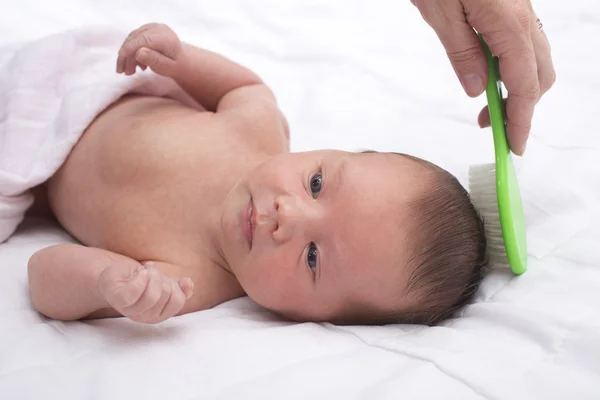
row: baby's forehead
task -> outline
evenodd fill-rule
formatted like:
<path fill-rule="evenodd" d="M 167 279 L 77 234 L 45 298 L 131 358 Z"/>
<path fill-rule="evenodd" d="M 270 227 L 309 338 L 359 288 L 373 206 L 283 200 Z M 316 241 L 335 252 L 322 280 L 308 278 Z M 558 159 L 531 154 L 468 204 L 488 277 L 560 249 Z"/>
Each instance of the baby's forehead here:
<path fill-rule="evenodd" d="M 343 254 L 352 254 L 352 259 L 358 261 L 386 257 L 398 257 L 407 240 L 415 218 L 413 208 L 413 204 L 422 192 L 419 174 L 414 172 L 409 163 L 380 163 L 361 160 L 359 163 L 348 163 L 346 174 L 338 194 L 335 223 L 344 249 Z"/>
<path fill-rule="evenodd" d="M 409 176 L 418 176 L 430 173 L 434 165 L 420 158 L 407 154 L 391 152 L 372 152 L 368 152 L 354 153 L 357 157 L 367 159 L 369 163 L 382 170 L 386 170 L 395 173 L 400 172 Z"/>
<path fill-rule="evenodd" d="M 363 284 L 369 281 L 380 287 L 386 276 L 394 275 L 396 283 L 409 280 L 406 269 L 411 254 L 410 243 L 417 223 L 416 204 L 431 186 L 426 175 L 430 173 L 417 160 L 397 154 L 374 153 L 354 154 L 347 162 L 344 181 L 344 185 L 340 189 L 340 202 L 337 206 L 339 214 L 337 224 L 340 251 L 336 252 L 341 257 L 337 261 L 356 277 L 361 279 Z"/>
<path fill-rule="evenodd" d="M 349 189 L 356 191 L 368 190 L 378 196 L 372 196 L 372 207 L 383 207 L 387 206 L 395 208 L 400 213 L 405 206 L 427 193 L 432 188 L 432 169 L 422 160 L 401 154 L 391 153 L 357 153 L 348 164 L 348 173 Z"/>

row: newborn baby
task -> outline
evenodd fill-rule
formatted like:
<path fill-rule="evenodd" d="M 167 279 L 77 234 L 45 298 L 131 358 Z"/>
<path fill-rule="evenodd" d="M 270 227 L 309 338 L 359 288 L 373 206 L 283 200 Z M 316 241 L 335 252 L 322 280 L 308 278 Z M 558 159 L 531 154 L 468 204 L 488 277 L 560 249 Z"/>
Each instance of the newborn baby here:
<path fill-rule="evenodd" d="M 132 76 L 138 67 L 172 78 L 205 109 L 200 112 L 171 99 L 128 94 L 111 105 L 91 123 L 59 171 L 43 186 L 52 212 L 64 228 L 83 244 L 62 244 L 40 250 L 31 257 L 28 268 L 31 296 L 35 309 L 49 317 L 64 320 L 125 316 L 142 323 L 157 323 L 176 315 L 203 310 L 246 294 L 257 303 L 295 321 L 328 321 L 341 324 L 438 323 L 470 300 L 480 282 L 486 262 L 483 225 L 465 190 L 451 174 L 430 163 L 407 155 L 372 152 L 356 153 L 328 150 L 290 154 L 288 125 L 268 87 L 251 71 L 216 54 L 182 43 L 171 29 L 161 24 L 148 24 L 128 35 L 117 58 L 117 72 Z"/>

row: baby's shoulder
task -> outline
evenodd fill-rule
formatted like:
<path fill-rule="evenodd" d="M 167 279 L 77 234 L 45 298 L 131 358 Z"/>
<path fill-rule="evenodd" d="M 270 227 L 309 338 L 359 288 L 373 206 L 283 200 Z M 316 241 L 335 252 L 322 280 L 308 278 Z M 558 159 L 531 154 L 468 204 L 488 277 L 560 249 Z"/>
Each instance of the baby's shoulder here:
<path fill-rule="evenodd" d="M 247 143 L 252 149 L 271 154 L 276 154 L 289 151 L 289 126 L 286 118 L 269 89 L 264 84 L 237 89 L 227 94 L 221 101 L 216 115 L 223 121 L 229 129 L 233 129 L 243 142 Z"/>

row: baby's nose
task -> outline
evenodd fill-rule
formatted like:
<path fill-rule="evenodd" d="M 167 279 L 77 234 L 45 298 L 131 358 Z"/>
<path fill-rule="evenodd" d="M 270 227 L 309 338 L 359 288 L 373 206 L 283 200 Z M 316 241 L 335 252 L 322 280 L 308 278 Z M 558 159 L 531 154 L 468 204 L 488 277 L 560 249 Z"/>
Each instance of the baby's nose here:
<path fill-rule="evenodd" d="M 273 234 L 276 241 L 285 241 L 291 239 L 295 234 L 302 233 L 308 236 L 308 232 L 320 223 L 323 217 L 323 213 L 317 208 L 313 201 L 304 201 L 293 196 L 278 196 L 275 200 L 274 206 L 276 211 L 278 227 Z"/>

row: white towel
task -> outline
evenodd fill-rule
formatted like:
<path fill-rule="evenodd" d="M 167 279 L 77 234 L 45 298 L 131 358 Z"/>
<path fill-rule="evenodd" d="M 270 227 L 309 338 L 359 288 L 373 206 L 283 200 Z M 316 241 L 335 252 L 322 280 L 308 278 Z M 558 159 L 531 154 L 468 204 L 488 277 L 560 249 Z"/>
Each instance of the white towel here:
<path fill-rule="evenodd" d="M 107 27 L 68 31 L 28 43 L 0 48 L 0 243 L 8 239 L 22 220 L 26 211 L 34 201 L 29 189 L 49 179 L 60 167 L 86 128 L 101 111 L 124 94 L 131 92 L 175 98 L 192 107 L 198 106 L 172 79 L 161 77 L 148 70 L 129 77 L 115 73 L 117 52 L 127 33 Z"/>

